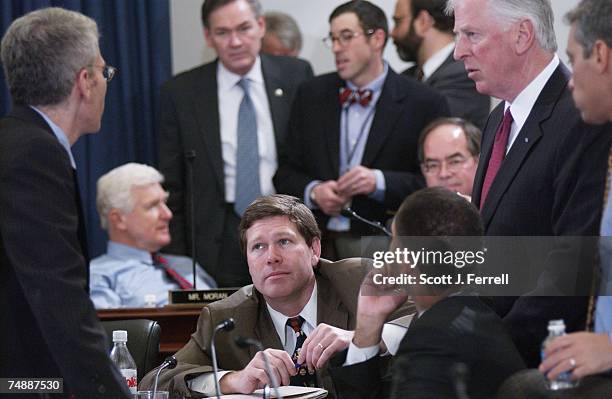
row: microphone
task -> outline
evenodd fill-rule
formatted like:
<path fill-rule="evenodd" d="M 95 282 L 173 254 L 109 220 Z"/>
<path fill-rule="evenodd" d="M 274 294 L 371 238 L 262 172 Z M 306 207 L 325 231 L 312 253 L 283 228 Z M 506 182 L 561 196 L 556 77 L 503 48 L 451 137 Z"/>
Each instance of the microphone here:
<path fill-rule="evenodd" d="M 158 370 L 156 374 L 154 382 L 153 396 L 155 399 L 156 395 L 159 375 L 162 370 L 167 368 L 168 369 L 172 369 L 176 367 L 177 365 L 177 360 L 175 356 L 169 356 L 163 361 Z"/>
<path fill-rule="evenodd" d="M 453 364 L 450 371 L 452 378 L 457 398 L 460 399 L 469 399 L 467 392 L 467 386 L 466 381 L 469 374 L 469 370 L 465 363 L 459 362 Z"/>
<path fill-rule="evenodd" d="M 218 377 L 218 370 L 216 350 L 215 342 L 215 338 L 218 331 L 231 331 L 235 327 L 235 323 L 233 318 L 229 318 L 219 323 L 215 328 L 212 335 L 211 342 L 211 353 L 213 364 L 213 370 L 215 382 L 215 387 L 216 395 L 217 399 L 219 399 L 221 394 L 219 382 Z"/>
<path fill-rule="evenodd" d="M 195 222 L 194 191 L 194 183 L 193 164 L 196 157 L 196 152 L 192 149 L 185 151 L 184 155 L 187 167 L 187 176 L 189 183 L 190 191 L 189 189 L 190 219 L 191 230 L 190 228 L 192 266 L 193 276 L 193 289 L 197 290 L 196 265 L 196 251 Z"/>
<path fill-rule="evenodd" d="M 349 207 L 348 207 L 341 210 L 341 215 L 350 219 L 357 220 L 381 231 L 387 236 L 390 237 L 392 236 L 391 232 L 378 221 L 372 221 L 364 218 L 359 215 Z"/>
<path fill-rule="evenodd" d="M 267 374 L 271 382 L 276 398 L 283 399 L 278 390 L 278 383 L 274 374 L 272 373 L 270 364 L 267 356 L 264 351 L 264 348 L 261 342 L 255 339 L 242 337 L 236 337 L 235 342 L 239 347 L 244 348 L 251 346 L 255 346 L 262 354 L 263 359 Z M 265 395 L 265 388 L 264 390 L 264 397 Z"/>

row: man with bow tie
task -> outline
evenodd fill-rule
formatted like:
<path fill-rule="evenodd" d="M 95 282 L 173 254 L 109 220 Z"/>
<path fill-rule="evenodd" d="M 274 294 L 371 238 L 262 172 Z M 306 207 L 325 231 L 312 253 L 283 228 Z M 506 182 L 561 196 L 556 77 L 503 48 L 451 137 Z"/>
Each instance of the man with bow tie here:
<path fill-rule="evenodd" d="M 432 120 L 449 113 L 445 98 L 423 85 L 396 74 L 383 59 L 382 54 L 388 38 L 387 18 L 380 8 L 367 1 L 351 1 L 337 7 L 330 16 L 330 33 L 324 40 L 334 54 L 337 71 L 317 77 L 301 86 L 296 95 L 289 121 L 290 126 L 285 153 L 279 154 L 279 168 L 273 179 L 278 192 L 299 196 L 314 211 L 323 230 L 323 257 L 335 259 L 359 255 L 359 236 L 374 234 L 368 227 L 340 216 L 341 209 L 349 206 L 363 217 L 383 223 L 407 195 L 425 185 L 417 158 L 417 144 L 419 132 Z"/>

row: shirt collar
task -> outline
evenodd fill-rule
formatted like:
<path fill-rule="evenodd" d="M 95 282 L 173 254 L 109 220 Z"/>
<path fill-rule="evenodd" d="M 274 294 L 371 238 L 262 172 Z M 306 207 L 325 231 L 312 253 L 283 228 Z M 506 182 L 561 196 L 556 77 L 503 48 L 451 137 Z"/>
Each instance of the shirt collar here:
<path fill-rule="evenodd" d="M 317 326 L 317 285 L 315 280 L 314 288 L 309 300 L 300 313 L 290 317 L 302 316 L 307 324 L 313 329 Z M 286 342 L 286 323 L 289 317 L 273 309 L 267 302 L 266 305 L 277 333 L 281 341 L 282 346 L 284 347 Z"/>
<path fill-rule="evenodd" d="M 76 164 L 73 156 L 71 150 L 70 144 L 68 139 L 66 135 L 61 128 L 57 125 L 45 114 L 34 106 L 29 106 L 40 115 L 50 127 L 52 131 L 60 143 L 64 148 L 68 154 L 72 168 L 76 170 Z"/>
<path fill-rule="evenodd" d="M 452 42 L 447 45 L 438 51 L 432 56 L 424 63 L 422 68 L 423 72 L 423 80 L 427 79 L 439 68 L 450 55 L 453 51 L 456 43 Z"/>
<path fill-rule="evenodd" d="M 513 119 L 517 126 L 522 127 L 526 121 L 540 93 L 560 63 L 558 56 L 555 54 L 553 58 L 547 66 L 537 75 L 535 79 L 531 81 L 529 85 L 522 90 L 512 103 L 507 102 L 506 100 L 504 109 L 505 111 L 510 108 Z"/>
<path fill-rule="evenodd" d="M 107 254 L 110 256 L 121 259 L 125 259 L 136 260 L 149 264 L 153 264 L 152 257 L 148 251 L 111 241 L 108 241 L 107 246 Z"/>
<path fill-rule="evenodd" d="M 371 89 L 374 95 L 375 95 L 381 92 L 386 78 L 388 73 L 389 67 L 387 62 L 383 60 L 384 66 L 383 72 L 368 84 L 362 88 L 358 88 L 356 85 L 349 81 L 346 81 L 347 87 L 352 90 L 356 90 L 360 89 L 364 90 Z"/>
<path fill-rule="evenodd" d="M 218 61 L 217 66 L 217 77 L 218 85 L 221 90 L 229 90 L 235 87 L 241 79 L 245 78 L 251 82 L 264 84 L 264 81 L 261 66 L 261 60 L 259 56 L 257 56 L 254 64 L 248 73 L 242 76 L 234 73 L 227 69 L 221 61 Z"/>

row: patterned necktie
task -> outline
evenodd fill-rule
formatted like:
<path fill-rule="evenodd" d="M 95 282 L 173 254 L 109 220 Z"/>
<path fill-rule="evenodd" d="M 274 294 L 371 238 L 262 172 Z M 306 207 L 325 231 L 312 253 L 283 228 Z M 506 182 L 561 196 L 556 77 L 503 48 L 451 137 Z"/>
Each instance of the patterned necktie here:
<path fill-rule="evenodd" d="M 164 271 L 165 271 L 167 276 L 179 285 L 182 290 L 193 289 L 193 284 L 187 280 L 182 276 L 174 269 L 170 266 L 168 260 L 162 256 L 158 254 L 152 254 L 152 257 L 154 264 L 163 267 Z"/>
<path fill-rule="evenodd" d="M 482 189 L 480 201 L 480 209 L 482 210 L 490 188 L 501 166 L 503 160 L 504 160 L 513 118 L 509 107 L 505 113 L 501 124 L 496 134 L 492 151 L 489 161 Z"/>
<path fill-rule="evenodd" d="M 235 190 L 235 200 L 234 209 L 237 214 L 241 216 L 252 201 L 261 196 L 261 191 L 259 169 L 259 159 L 257 129 L 257 119 L 254 105 L 249 94 L 249 81 L 243 78 L 237 83 L 244 90 L 244 96 L 239 107 L 237 133 L 236 169 Z"/>
<path fill-rule="evenodd" d="M 347 108 L 354 103 L 358 103 L 364 107 L 368 105 L 372 100 L 373 96 L 373 92 L 369 89 L 363 90 L 353 90 L 347 87 L 344 87 L 339 89 L 339 99 L 340 103 L 343 108 Z"/>
<path fill-rule="evenodd" d="M 306 338 L 306 334 L 303 332 L 302 327 L 304 320 L 301 316 L 297 316 L 288 319 L 286 324 L 291 327 L 296 335 L 296 345 L 292 357 L 293 362 L 297 365 L 297 361 L 300 353 L 301 348 Z M 305 364 L 297 368 L 298 374 L 290 378 L 290 384 L 295 386 L 316 387 L 316 374 L 314 371 L 310 372 Z"/>

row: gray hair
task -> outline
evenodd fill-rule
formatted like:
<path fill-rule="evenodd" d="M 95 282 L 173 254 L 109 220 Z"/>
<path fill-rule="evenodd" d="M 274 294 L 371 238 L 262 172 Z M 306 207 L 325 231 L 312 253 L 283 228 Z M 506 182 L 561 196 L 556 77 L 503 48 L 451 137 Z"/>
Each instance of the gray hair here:
<path fill-rule="evenodd" d="M 607 46 L 612 48 L 612 3 L 608 0 L 583 0 L 578 6 L 566 14 L 565 21 L 570 24 L 575 24 L 575 31 L 574 38 L 583 48 L 583 52 L 584 58 L 588 58 L 591 54 L 596 40 L 603 40 Z"/>
<path fill-rule="evenodd" d="M 288 14 L 280 12 L 266 12 L 264 16 L 266 23 L 266 33 L 270 32 L 276 35 L 284 46 L 289 49 L 299 52 L 302 47 L 302 36 L 299 28 L 295 20 Z"/>
<path fill-rule="evenodd" d="M 94 20 L 80 13 L 59 8 L 43 8 L 29 13 L 15 20 L 10 26 L 1 42 L 0 55 L 12 99 L 15 104 L 40 106 L 60 104 L 68 97 L 75 83 L 75 77 L 79 70 L 93 64 L 99 52 L 99 35 L 97 26 Z"/>
<path fill-rule="evenodd" d="M 536 38 L 541 48 L 544 50 L 552 53 L 557 51 L 557 45 L 554 27 L 554 16 L 550 0 L 488 0 L 489 10 L 501 20 L 509 24 L 520 21 L 521 19 L 528 18 L 532 23 L 536 31 Z M 448 0 L 446 8 L 447 13 L 453 13 L 457 3 L 464 0 Z"/>
<path fill-rule="evenodd" d="M 124 213 L 128 213 L 132 211 L 134 206 L 132 195 L 132 188 L 135 186 L 145 186 L 150 184 L 161 183 L 164 181 L 163 175 L 154 168 L 146 165 L 135 163 L 129 163 L 113 169 L 98 179 L 97 184 L 97 190 L 96 205 L 100 220 L 101 228 L 108 229 L 108 214 L 113 209 L 117 209 Z"/>

